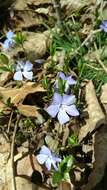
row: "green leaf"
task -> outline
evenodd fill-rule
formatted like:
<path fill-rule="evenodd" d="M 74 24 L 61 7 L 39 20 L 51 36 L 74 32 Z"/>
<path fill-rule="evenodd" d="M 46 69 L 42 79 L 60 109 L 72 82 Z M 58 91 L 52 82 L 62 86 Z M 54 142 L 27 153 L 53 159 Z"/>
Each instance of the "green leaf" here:
<path fill-rule="evenodd" d="M 0 69 L 0 73 L 4 72 L 5 70 L 6 72 L 9 71 L 9 68 L 5 66 L 1 66 Z"/>
<path fill-rule="evenodd" d="M 63 176 L 59 171 L 57 172 L 55 172 L 52 177 L 52 180 L 53 184 L 57 184 L 58 183 L 62 180 Z"/>
<path fill-rule="evenodd" d="M 72 134 L 68 139 L 68 145 L 73 146 L 71 147 L 78 146 L 79 145 L 77 141 L 77 136 L 74 134 Z"/>
<path fill-rule="evenodd" d="M 5 54 L 1 53 L 0 54 L 0 64 L 3 65 L 8 65 L 9 64 L 9 60 L 7 56 Z"/>
<path fill-rule="evenodd" d="M 72 165 L 73 167 L 74 159 L 72 155 L 70 156 L 69 157 L 69 158 L 67 162 L 67 170 L 70 169 L 71 169 Z"/>
<path fill-rule="evenodd" d="M 62 174 L 63 173 L 69 172 L 73 165 L 73 163 L 74 159 L 72 155 L 65 157 L 61 162 L 59 165 L 59 170 Z"/>
<path fill-rule="evenodd" d="M 26 41 L 26 37 L 23 33 L 22 35 L 22 32 L 17 32 L 15 37 L 14 38 L 14 39 L 16 43 L 16 45 L 21 45 L 25 42 L 23 41 Z"/>
<path fill-rule="evenodd" d="M 48 89 L 49 87 L 49 81 L 47 77 L 45 76 L 42 81 L 42 84 L 45 89 Z"/>
<path fill-rule="evenodd" d="M 61 79 L 58 79 L 58 92 L 61 94 L 63 94 L 65 90 L 65 87 L 66 81 Z"/>
<path fill-rule="evenodd" d="M 12 65 L 8 65 L 4 66 L 1 66 L 0 69 L 0 73 L 7 72 L 13 72 L 13 68 Z"/>

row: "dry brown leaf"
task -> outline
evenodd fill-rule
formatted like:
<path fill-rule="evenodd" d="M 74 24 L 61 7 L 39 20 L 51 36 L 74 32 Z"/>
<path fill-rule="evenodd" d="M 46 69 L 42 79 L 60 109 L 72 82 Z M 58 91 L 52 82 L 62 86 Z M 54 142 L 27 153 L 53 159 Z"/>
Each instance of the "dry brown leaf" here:
<path fill-rule="evenodd" d="M 9 72 L 5 72 L 1 74 L 0 75 L 0 86 L 2 86 L 7 82 L 9 81 L 10 78 L 11 80 L 12 74 Z"/>
<path fill-rule="evenodd" d="M 101 95 L 100 99 L 106 113 L 107 115 L 107 83 L 102 86 Z"/>
<path fill-rule="evenodd" d="M 1 113 L 4 109 L 5 108 L 5 104 L 4 103 L 0 101 L 0 111 Z"/>
<path fill-rule="evenodd" d="M 24 33 L 27 37 L 27 41 L 25 41 L 23 45 L 25 49 L 27 54 L 28 54 L 28 57 L 31 62 L 35 62 L 35 60 L 43 57 L 46 52 L 48 47 L 49 47 L 50 39 L 50 31 L 47 30 L 47 31 L 40 33 L 28 32 L 24 32 Z M 14 56 L 17 55 L 18 52 L 21 51 L 20 47 L 17 47 L 15 48 L 11 51 L 8 53 L 11 58 L 12 60 Z"/>
<path fill-rule="evenodd" d="M 25 178 L 21 177 L 15 177 L 16 182 L 16 186 L 17 190 L 26 190 L 24 189 L 29 190 L 43 190 L 45 189 L 41 189 L 40 187 L 40 189 L 34 184 L 29 180 Z M 12 185 L 11 180 L 12 179 L 8 180 L 8 182 L 2 185 L 1 184 L 0 190 L 12 190 Z"/>
<path fill-rule="evenodd" d="M 25 152 L 26 157 L 25 155 L 24 157 L 24 155 L 21 156 L 23 157 L 18 160 L 17 161 L 17 168 L 16 166 L 17 170 L 17 175 L 23 175 L 27 177 L 31 177 L 33 172 L 35 171 L 33 170 L 35 170 L 41 173 L 42 175 L 42 168 L 38 163 L 34 155 L 27 154 L 27 156 L 26 153 Z"/>
<path fill-rule="evenodd" d="M 107 124 L 105 125 L 104 125 L 98 130 L 94 136 L 94 160 L 95 160 L 93 164 L 93 170 L 90 175 L 88 181 L 88 183 L 86 185 L 82 187 L 82 190 L 90 190 L 96 187 L 96 186 L 102 179 L 104 175 L 105 170 L 107 165 Z"/>
<path fill-rule="evenodd" d="M 61 181 L 61 182 L 58 187 L 57 190 L 74 190 L 74 186 L 69 182 L 65 181 Z"/>
<path fill-rule="evenodd" d="M 67 125 L 63 128 L 63 133 L 62 146 L 64 147 L 66 144 L 66 142 L 69 136 L 70 132 L 70 131 Z"/>
<path fill-rule="evenodd" d="M 27 5 L 29 5 L 40 6 L 38 5 L 42 6 L 46 4 L 47 6 L 47 4 L 51 4 L 51 0 L 36 0 L 38 1 L 32 0 L 22 0 L 24 1 L 20 0 L 16 0 L 15 5 L 14 6 L 15 10 L 23 10 L 21 9 L 25 10 L 28 9 Z"/>
<path fill-rule="evenodd" d="M 28 94 L 30 94 L 38 92 L 44 92 L 45 90 L 39 85 L 35 85 L 35 83 L 33 82 L 27 82 L 27 83 L 22 86 L 22 87 L 18 89 L 16 88 L 17 89 L 13 88 L 14 89 L 10 88 L 6 88 L 0 87 L 0 95 L 2 96 L 4 101 L 5 101 L 6 103 L 7 99 L 11 98 L 11 103 L 12 103 L 17 106 L 17 104 L 23 101 Z"/>
<path fill-rule="evenodd" d="M 17 108 L 21 114 L 27 117 L 37 117 L 38 116 L 38 112 L 36 106 L 33 106 L 20 104 L 17 106 Z"/>
<path fill-rule="evenodd" d="M 95 130 L 101 126 L 101 125 L 106 123 L 106 121 L 104 113 L 103 113 L 99 103 L 97 99 L 93 83 L 91 82 L 93 81 L 89 81 L 86 86 L 86 94 L 85 98 L 87 106 L 87 107 L 86 111 L 87 110 L 89 115 L 89 119 L 86 120 L 86 125 L 82 127 L 81 127 L 79 135 L 79 142 L 80 142 L 86 137 L 88 133 L 92 133 Z"/>
<path fill-rule="evenodd" d="M 45 139 L 46 143 L 50 149 L 54 152 L 57 150 L 59 142 L 58 143 L 58 138 L 55 137 L 54 139 L 51 135 L 47 134 L 49 135 L 46 135 Z"/>

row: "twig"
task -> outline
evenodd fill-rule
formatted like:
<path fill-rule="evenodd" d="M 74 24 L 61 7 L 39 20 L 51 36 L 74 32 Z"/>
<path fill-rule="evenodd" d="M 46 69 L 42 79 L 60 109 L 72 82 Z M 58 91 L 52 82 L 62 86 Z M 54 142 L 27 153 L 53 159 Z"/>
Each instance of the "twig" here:
<path fill-rule="evenodd" d="M 59 28 L 62 28 L 62 24 L 61 13 L 61 7 L 60 0 L 52 0 L 52 3 L 55 10 L 57 20 L 57 24 Z"/>
<path fill-rule="evenodd" d="M 15 125 L 12 139 L 11 150 L 11 159 L 12 173 L 12 190 L 17 190 L 16 187 L 15 174 L 14 160 L 14 155 L 15 141 L 16 132 L 17 130 L 20 117 L 20 115 L 18 115 L 17 118 Z"/>
<path fill-rule="evenodd" d="M 9 120 L 8 125 L 7 133 L 9 133 L 11 124 L 12 119 L 13 115 L 13 111 L 12 109 Z"/>
<path fill-rule="evenodd" d="M 97 47 L 95 43 L 94 42 L 95 51 L 96 49 L 95 57 L 98 62 L 106 74 L 107 74 L 107 67 L 105 67 L 105 66 L 101 60 L 99 54 L 97 52 Z"/>

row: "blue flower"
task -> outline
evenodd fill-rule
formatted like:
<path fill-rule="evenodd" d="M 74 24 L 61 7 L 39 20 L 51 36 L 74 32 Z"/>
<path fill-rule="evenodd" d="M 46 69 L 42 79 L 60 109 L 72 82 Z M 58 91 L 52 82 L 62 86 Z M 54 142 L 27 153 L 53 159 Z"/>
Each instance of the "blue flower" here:
<path fill-rule="evenodd" d="M 16 80 L 22 81 L 24 78 L 30 80 L 32 80 L 33 76 L 33 71 L 32 73 L 33 65 L 30 61 L 22 62 L 24 61 L 17 61 L 16 70 L 16 72 L 14 74 L 13 79 Z"/>
<path fill-rule="evenodd" d="M 100 29 L 101 29 L 105 32 L 107 33 L 107 20 L 103 20 L 100 25 Z"/>
<path fill-rule="evenodd" d="M 56 80 L 54 85 L 55 91 L 58 91 L 58 83 L 58 79 L 60 79 L 64 80 L 66 83 L 65 84 L 65 88 L 64 92 L 67 93 L 69 89 L 69 88 L 71 85 L 75 85 L 76 83 L 76 81 L 70 76 L 64 76 L 66 75 L 62 72 L 60 72 L 57 74 L 57 78 L 59 78 Z"/>
<path fill-rule="evenodd" d="M 74 95 L 69 95 L 63 94 L 63 96 L 59 95 L 61 94 L 55 93 L 54 94 L 53 99 L 51 105 L 47 108 L 46 109 L 46 110 L 51 117 L 54 118 L 57 116 L 60 123 L 60 124 L 64 124 L 70 120 L 69 114 L 71 116 L 78 116 L 79 114 L 79 113 L 75 105 L 74 104 L 76 100 Z"/>
<path fill-rule="evenodd" d="M 61 159 L 56 155 L 49 150 L 49 148 L 44 145 L 43 145 L 40 151 L 40 153 L 36 156 L 37 160 L 41 165 L 44 164 L 49 171 L 51 169 L 51 165 L 53 165 L 54 169 L 57 170 L 58 170 L 57 165 L 58 162 L 61 162 Z"/>
<path fill-rule="evenodd" d="M 3 44 L 3 48 L 7 50 L 8 49 L 11 47 L 12 47 L 14 39 L 13 41 L 13 38 L 14 34 L 10 29 L 10 31 L 6 33 L 6 35 L 7 39 L 5 40 Z"/>

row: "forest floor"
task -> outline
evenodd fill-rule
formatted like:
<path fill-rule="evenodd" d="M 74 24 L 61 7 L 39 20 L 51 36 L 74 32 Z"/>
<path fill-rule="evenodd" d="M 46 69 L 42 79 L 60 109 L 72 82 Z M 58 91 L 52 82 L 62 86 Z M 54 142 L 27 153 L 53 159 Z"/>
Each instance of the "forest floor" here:
<path fill-rule="evenodd" d="M 0 190 L 43 190 L 47 189 L 52 190 L 107 190 L 107 2 L 102 0 L 61 0 L 59 5 L 52 4 L 51 0 L 17 0 L 7 12 L 2 15 L 2 21 L 0 25 L 0 120 Z"/>

